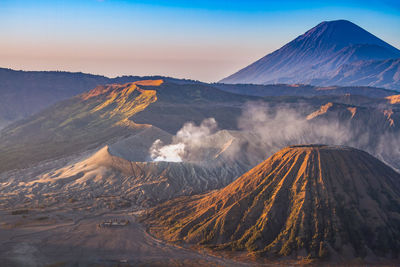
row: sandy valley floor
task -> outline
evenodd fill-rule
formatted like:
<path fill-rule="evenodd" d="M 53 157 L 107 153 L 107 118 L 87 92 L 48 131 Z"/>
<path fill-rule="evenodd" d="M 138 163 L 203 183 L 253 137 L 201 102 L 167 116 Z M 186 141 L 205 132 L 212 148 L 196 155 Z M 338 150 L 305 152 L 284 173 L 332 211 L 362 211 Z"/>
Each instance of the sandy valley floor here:
<path fill-rule="evenodd" d="M 227 260 L 199 253 L 183 248 L 173 246 L 160 241 L 147 234 L 144 228 L 135 221 L 136 217 L 134 212 L 125 210 L 113 212 L 89 214 L 84 211 L 72 211 L 66 210 L 41 211 L 37 210 L 20 210 L 12 215 L 10 211 L 0 211 L 0 261 L 3 266 L 150 266 L 236 266 L 241 264 Z M 109 219 L 114 220 L 128 219 L 130 223 L 126 226 L 100 227 L 99 224 Z"/>

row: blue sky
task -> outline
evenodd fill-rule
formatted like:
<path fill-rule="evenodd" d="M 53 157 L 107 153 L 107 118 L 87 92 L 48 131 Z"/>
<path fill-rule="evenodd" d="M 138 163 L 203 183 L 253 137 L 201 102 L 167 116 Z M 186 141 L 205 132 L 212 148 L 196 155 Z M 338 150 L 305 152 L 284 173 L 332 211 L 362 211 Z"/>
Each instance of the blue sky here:
<path fill-rule="evenodd" d="M 157 1 L 145 0 L 138 1 L 120 0 L 0 0 L 0 7 L 0 66 L 18 69 L 37 70 L 61 70 L 90 72 L 112 76 L 127 74 L 138 75 L 146 75 L 157 74 L 208 81 L 216 81 L 278 48 L 324 20 L 348 19 L 400 49 L 400 1 L 340 1 L 295 1 L 291 0 L 269 1 L 250 0 L 246 1 L 204 1 L 161 0 Z"/>

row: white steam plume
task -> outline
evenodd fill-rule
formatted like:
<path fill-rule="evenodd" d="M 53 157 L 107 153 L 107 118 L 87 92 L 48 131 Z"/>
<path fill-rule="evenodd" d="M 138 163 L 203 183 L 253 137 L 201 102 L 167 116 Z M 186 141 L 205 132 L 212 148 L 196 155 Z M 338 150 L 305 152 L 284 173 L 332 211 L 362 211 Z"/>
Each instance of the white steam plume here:
<path fill-rule="evenodd" d="M 301 104 L 270 105 L 260 102 L 251 102 L 246 104 L 241 115 L 238 119 L 238 131 L 230 132 L 222 130 L 217 132 L 217 123 L 214 118 L 206 119 L 198 126 L 191 122 L 186 123 L 175 135 L 171 144 L 164 145 L 161 141 L 157 140 L 150 149 L 150 155 L 153 161 L 201 161 L 213 159 L 223 151 L 224 157 L 234 160 L 238 160 L 247 164 L 253 166 L 286 146 L 300 144 L 321 144 L 350 146 L 367 151 L 393 167 L 399 169 L 400 149 L 400 140 L 396 133 L 387 133 L 377 129 L 370 129 L 366 121 L 365 127 L 361 124 L 354 124 L 352 120 L 340 119 L 333 112 L 326 116 L 322 112 L 308 121 L 306 116 L 315 111 L 313 107 Z"/>
<path fill-rule="evenodd" d="M 260 145 L 274 152 L 286 146 L 290 145 L 312 143 L 317 143 L 341 145 L 352 143 L 353 135 L 351 131 L 347 126 L 340 123 L 338 119 L 309 121 L 304 114 L 307 114 L 307 106 L 299 106 L 295 107 L 285 106 L 274 107 L 261 103 L 248 103 L 238 121 L 238 127 L 244 132 L 255 135 Z"/>
<path fill-rule="evenodd" d="M 196 125 L 192 122 L 187 122 L 177 133 L 173 138 L 171 144 L 164 145 L 161 140 L 156 140 L 151 147 L 149 151 L 151 157 L 153 161 L 162 161 L 179 162 L 183 161 L 187 159 L 191 159 L 196 158 L 199 152 L 205 144 L 204 140 L 213 134 L 214 134 L 217 129 L 217 121 L 213 118 L 210 118 L 203 120 L 199 126 Z"/>
<path fill-rule="evenodd" d="M 176 144 L 164 145 L 162 141 L 158 138 L 153 144 L 150 149 L 150 155 L 153 161 L 161 161 L 178 162 L 182 162 L 182 157 L 184 153 L 185 145 L 186 144 L 180 143 Z"/>
<path fill-rule="evenodd" d="M 341 120 L 334 115 L 326 117 L 318 116 L 311 120 L 307 120 L 307 114 L 310 114 L 310 106 L 295 105 L 271 106 L 264 103 L 255 103 L 253 102 L 246 105 L 241 116 L 238 121 L 238 126 L 243 133 L 255 136 L 252 141 L 257 143 L 257 147 L 264 149 L 266 158 L 286 146 L 298 144 L 315 144 L 344 145 L 360 149 L 368 152 L 398 170 L 400 166 L 399 162 L 400 158 L 400 139 L 396 132 L 387 132 L 373 128 L 365 121 L 365 126 L 361 124 L 352 124 L 352 120 Z M 240 150 L 244 153 L 250 153 L 243 148 Z"/>

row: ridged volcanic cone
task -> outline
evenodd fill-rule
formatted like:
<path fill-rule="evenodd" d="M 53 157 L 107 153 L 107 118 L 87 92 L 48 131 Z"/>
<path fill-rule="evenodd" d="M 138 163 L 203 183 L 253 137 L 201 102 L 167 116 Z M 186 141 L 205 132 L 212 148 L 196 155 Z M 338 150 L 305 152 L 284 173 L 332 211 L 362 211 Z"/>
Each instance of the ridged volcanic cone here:
<path fill-rule="evenodd" d="M 288 256 L 316 258 L 327 258 L 332 257 L 341 259 L 386 257 L 398 259 L 400 247 L 400 175 L 392 169 L 366 152 L 347 147 L 337 147 L 321 145 L 301 145 L 288 147 L 283 149 L 246 173 L 225 188 L 205 194 L 175 199 L 158 206 L 145 215 L 143 219 L 153 234 L 168 241 L 204 245 L 217 249 L 249 250 L 263 256 Z"/>

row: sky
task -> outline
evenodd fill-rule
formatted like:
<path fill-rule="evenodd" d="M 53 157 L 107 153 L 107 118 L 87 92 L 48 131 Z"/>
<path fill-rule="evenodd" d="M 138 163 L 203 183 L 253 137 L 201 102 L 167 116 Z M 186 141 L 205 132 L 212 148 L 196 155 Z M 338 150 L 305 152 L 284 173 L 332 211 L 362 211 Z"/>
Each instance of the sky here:
<path fill-rule="evenodd" d="M 213 0 L 141 0 L 137 1 L 117 0 L 0 0 L 0 67 L 27 70 L 59 70 L 100 74 L 112 77 L 123 75 L 161 75 L 212 82 L 217 81 L 244 67 L 287 43 L 323 21 L 346 19 L 352 21 L 395 47 L 400 48 L 400 0 L 369 0 L 360 1 L 324 0 L 314 1 L 277 0 L 269 1 L 249 0 L 243 1 Z"/>

